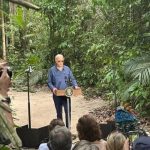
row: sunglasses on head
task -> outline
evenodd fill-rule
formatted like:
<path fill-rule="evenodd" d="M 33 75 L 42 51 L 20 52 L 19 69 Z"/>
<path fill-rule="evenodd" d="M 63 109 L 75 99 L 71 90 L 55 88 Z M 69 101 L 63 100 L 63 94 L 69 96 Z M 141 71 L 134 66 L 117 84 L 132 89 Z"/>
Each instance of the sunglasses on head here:
<path fill-rule="evenodd" d="M 12 71 L 8 69 L 7 68 L 7 73 L 11 80 L 12 76 Z M 3 70 L 0 70 L 0 78 L 2 76 Z"/>

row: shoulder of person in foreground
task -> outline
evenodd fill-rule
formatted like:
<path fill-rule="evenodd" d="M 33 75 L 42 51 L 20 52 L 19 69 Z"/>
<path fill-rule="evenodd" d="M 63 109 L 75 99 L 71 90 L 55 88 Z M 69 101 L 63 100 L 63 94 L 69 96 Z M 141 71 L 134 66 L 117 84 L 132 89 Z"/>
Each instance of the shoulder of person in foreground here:
<path fill-rule="evenodd" d="M 92 144 L 90 144 L 92 143 L 86 140 L 82 140 L 78 142 L 77 142 L 73 148 L 71 149 L 74 150 L 99 150 L 99 149 L 96 145 Z"/>
<path fill-rule="evenodd" d="M 39 150 L 49 150 L 49 148 L 47 144 L 48 143 L 41 143 L 38 149 Z"/>
<path fill-rule="evenodd" d="M 98 141 L 91 142 L 92 145 L 96 145 L 99 149 L 100 150 L 106 150 L 106 148 L 107 142 L 104 140 L 102 139 Z"/>
<path fill-rule="evenodd" d="M 8 96 L 8 92 L 11 84 L 11 80 L 12 72 L 7 68 L 9 67 L 6 61 L 0 60 L 0 97 L 1 95 L 0 100 L 0 134 L 1 138 L 0 139 L 1 144 L 7 145 L 10 144 L 12 145 L 10 146 L 19 150 L 22 145 L 21 141 L 18 136 L 14 127 L 14 124 L 11 109 L 10 110 L 9 104 L 6 103 L 6 99 Z M 6 140 L 4 142 L 2 139 L 2 138 Z"/>
<path fill-rule="evenodd" d="M 15 129 L 12 124 L 11 121 L 11 117 L 10 119 L 6 117 L 5 113 L 6 114 L 9 113 L 11 115 L 9 111 L 6 109 L 2 107 L 0 107 L 0 133 L 1 137 L 8 141 L 8 139 L 14 148 L 18 148 L 19 149 L 22 145 L 21 141 L 18 136 Z"/>

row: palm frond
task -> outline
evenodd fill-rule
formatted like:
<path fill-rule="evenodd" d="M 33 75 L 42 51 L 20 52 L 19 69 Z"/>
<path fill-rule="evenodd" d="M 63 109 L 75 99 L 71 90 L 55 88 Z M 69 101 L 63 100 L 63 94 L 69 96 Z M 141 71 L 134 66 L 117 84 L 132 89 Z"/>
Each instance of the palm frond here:
<path fill-rule="evenodd" d="M 128 84 L 122 93 L 122 97 L 124 101 L 125 100 L 129 99 L 131 93 L 136 90 L 139 85 L 139 83 L 135 81 L 132 81 L 132 82 Z"/>
<path fill-rule="evenodd" d="M 132 60 L 131 60 L 125 64 L 125 70 L 124 68 L 125 74 L 126 75 L 132 77 L 132 79 L 138 79 L 139 82 L 143 85 L 148 85 L 150 82 L 150 56 L 142 56 L 144 57 L 139 57 Z"/>

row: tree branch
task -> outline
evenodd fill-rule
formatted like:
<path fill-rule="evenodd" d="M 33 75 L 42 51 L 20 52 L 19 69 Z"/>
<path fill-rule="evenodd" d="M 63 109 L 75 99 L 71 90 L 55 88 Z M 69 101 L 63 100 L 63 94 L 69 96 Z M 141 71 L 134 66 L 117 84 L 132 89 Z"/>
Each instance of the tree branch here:
<path fill-rule="evenodd" d="M 40 7 L 33 4 L 29 2 L 22 0 L 7 0 L 9 1 L 16 4 L 20 5 L 27 8 L 38 10 L 40 9 Z"/>

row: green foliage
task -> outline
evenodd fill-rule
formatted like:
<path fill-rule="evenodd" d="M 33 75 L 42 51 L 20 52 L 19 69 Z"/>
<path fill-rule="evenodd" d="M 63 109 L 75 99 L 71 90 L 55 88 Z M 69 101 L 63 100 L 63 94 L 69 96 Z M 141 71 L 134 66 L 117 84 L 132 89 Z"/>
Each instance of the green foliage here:
<path fill-rule="evenodd" d="M 126 71 L 130 72 L 127 78 L 124 74 L 124 68 L 123 66 L 126 61 L 136 57 L 140 55 L 141 56 L 149 51 L 149 33 L 148 29 L 149 25 L 149 22 L 145 16 L 149 16 L 148 9 L 148 5 L 147 1 L 128 1 L 125 3 L 122 1 L 107 1 L 93 1 L 94 6 L 96 13 L 101 12 L 104 14 L 98 17 L 100 17 L 98 24 L 96 24 L 95 30 L 96 31 L 92 33 L 98 33 L 99 37 L 95 36 L 94 40 L 94 44 L 88 49 L 87 54 L 87 62 L 91 61 L 94 69 L 95 70 L 87 71 L 96 73 L 96 77 L 100 77 L 96 81 L 94 86 L 99 87 L 99 90 L 106 94 L 109 99 L 118 99 L 121 101 L 127 101 L 131 100 L 131 104 L 133 100 L 134 100 L 137 107 L 135 107 L 141 111 L 142 109 L 149 100 L 149 95 L 144 96 L 145 92 L 141 83 L 148 86 L 149 84 L 149 63 L 148 58 L 141 58 L 145 61 L 131 61 L 129 67 Z M 133 81 L 138 78 L 139 80 Z M 96 9 L 100 7 L 100 10 Z M 132 92 L 131 89 L 135 89 Z M 96 72 L 99 71 L 99 73 Z M 134 78 L 131 77 L 134 76 Z"/>
<path fill-rule="evenodd" d="M 137 80 L 136 79 L 143 85 L 149 85 L 150 83 L 150 58 L 148 54 L 147 56 L 139 57 L 135 59 L 132 60 L 125 65 L 125 72 L 128 76 L 130 75 L 133 79 Z"/>
<path fill-rule="evenodd" d="M 0 150 L 10 150 L 10 148 L 4 146 L 0 146 Z"/>
<path fill-rule="evenodd" d="M 149 24 L 149 4 L 147 0 L 118 1 L 118 0 L 80 0 L 73 1 L 69 0 L 34 0 L 33 2 L 42 7 L 41 12 L 37 12 L 20 8 L 17 8 L 16 13 L 11 16 L 10 23 L 6 24 L 7 32 L 7 36 L 11 39 L 12 33 L 14 36 L 14 45 L 10 42 L 8 46 L 8 57 L 15 73 L 14 77 L 19 84 L 25 83 L 26 79 L 26 75 L 23 71 L 32 65 L 35 71 L 31 74 L 33 83 L 34 84 L 38 82 L 46 84 L 48 68 L 53 65 L 55 54 L 62 53 L 65 57 L 65 64 L 71 67 L 75 76 L 77 79 L 80 86 L 84 87 L 86 94 L 93 95 L 104 95 L 108 100 L 129 101 L 134 104 L 136 108 L 142 111 L 142 107 L 149 107 L 149 93 L 148 95 L 150 78 L 149 59 L 149 43 L 150 37 Z"/>
<path fill-rule="evenodd" d="M 125 74 L 127 79 L 128 77 L 128 81 L 134 81 L 134 84 L 130 85 L 128 89 L 124 92 L 129 96 L 126 98 L 134 99 L 134 105 L 138 110 L 142 111 L 143 114 L 150 113 L 149 111 L 145 111 L 145 108 L 148 108 L 149 110 L 150 104 L 150 96 L 149 92 L 150 86 L 149 87 L 150 79 L 150 60 L 149 55 L 146 56 L 138 57 L 132 60 L 131 60 L 125 64 Z"/>
<path fill-rule="evenodd" d="M 17 27 L 22 29 L 26 28 L 27 24 L 26 25 L 26 21 L 23 17 L 23 9 L 21 8 L 17 8 L 16 13 L 16 15 L 12 16 L 13 22 Z"/>
<path fill-rule="evenodd" d="M 35 84 L 39 82 L 42 78 L 46 80 L 45 71 L 44 67 L 46 60 L 44 54 L 43 56 L 43 52 L 47 52 L 47 48 L 45 43 L 47 39 L 46 32 L 46 30 L 41 30 L 42 25 L 44 20 L 43 16 L 40 13 L 36 12 L 31 11 L 33 10 L 28 11 L 24 9 L 20 8 L 16 8 L 16 14 L 11 14 L 10 19 L 11 24 L 7 23 L 7 35 L 10 39 L 13 36 L 14 43 L 10 42 L 8 48 L 8 55 L 9 61 L 13 71 L 13 78 L 14 86 L 20 88 L 25 88 L 22 86 L 26 86 L 27 80 L 26 82 L 27 79 L 25 71 L 31 65 L 35 73 L 31 76 L 31 84 Z M 32 14 L 36 15 L 34 16 L 30 15 Z M 43 36 L 40 35 L 42 34 Z"/>

